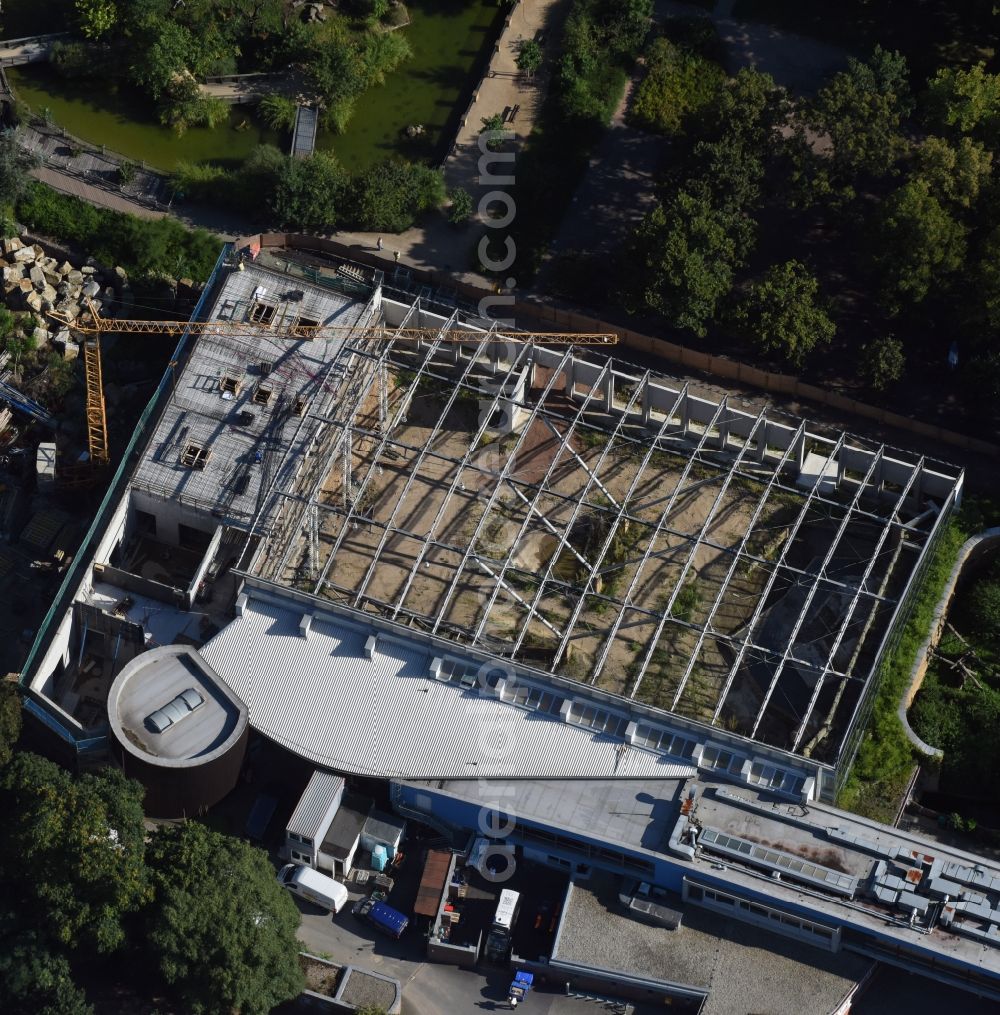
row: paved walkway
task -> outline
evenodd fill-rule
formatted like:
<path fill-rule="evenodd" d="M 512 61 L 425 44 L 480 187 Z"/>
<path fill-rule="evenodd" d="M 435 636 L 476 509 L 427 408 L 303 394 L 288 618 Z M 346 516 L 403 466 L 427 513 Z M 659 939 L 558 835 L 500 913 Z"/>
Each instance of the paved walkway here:
<path fill-rule="evenodd" d="M 52 43 L 63 38 L 67 37 L 68 33 L 49 34 L 8 40 L 0 40 L 0 67 L 16 66 L 48 60 Z"/>

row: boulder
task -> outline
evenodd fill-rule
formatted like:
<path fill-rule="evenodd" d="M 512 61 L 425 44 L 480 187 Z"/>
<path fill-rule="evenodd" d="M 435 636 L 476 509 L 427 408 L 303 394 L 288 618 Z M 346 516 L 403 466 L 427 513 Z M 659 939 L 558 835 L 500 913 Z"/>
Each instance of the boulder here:
<path fill-rule="evenodd" d="M 3 239 L 3 250 L 5 254 L 11 254 L 23 248 L 24 245 L 20 239 L 16 237 L 12 237 Z"/>
<path fill-rule="evenodd" d="M 78 344 L 68 339 L 62 346 L 63 359 L 72 361 L 78 358 L 80 348 Z"/>
<path fill-rule="evenodd" d="M 24 263 L 33 262 L 36 257 L 34 249 L 31 247 L 22 247 L 13 252 L 13 260 L 20 263 Z"/>
<path fill-rule="evenodd" d="M 63 280 L 56 287 L 57 293 L 61 299 L 65 299 L 69 297 L 71 292 L 71 287 L 67 281 Z"/>
<path fill-rule="evenodd" d="M 3 282 L 7 285 L 13 285 L 24 278 L 24 266 L 15 264 L 2 269 Z"/>
<path fill-rule="evenodd" d="M 60 308 L 60 314 L 70 321 L 74 321 L 80 316 L 81 310 L 80 305 L 74 302 L 65 302 Z"/>
<path fill-rule="evenodd" d="M 74 269 L 67 273 L 66 278 L 70 284 L 78 286 L 82 285 L 85 277 L 83 272 L 79 270 Z"/>
<path fill-rule="evenodd" d="M 84 296 L 92 299 L 98 297 L 101 292 L 101 287 L 95 280 L 91 279 L 84 284 L 82 288 L 82 292 Z"/>
<path fill-rule="evenodd" d="M 29 277 L 36 290 L 41 291 L 47 283 L 46 282 L 45 274 L 41 268 L 37 265 L 32 266 L 29 272 Z"/>
<path fill-rule="evenodd" d="M 97 270 L 93 263 L 89 262 L 83 266 L 78 270 L 84 275 L 93 275 L 97 273 Z"/>
<path fill-rule="evenodd" d="M 72 265 L 68 261 L 64 261 L 58 268 L 59 273 L 64 276 L 68 275 L 74 270 Z"/>
<path fill-rule="evenodd" d="M 34 287 L 30 279 L 23 278 L 15 283 L 15 291 L 14 295 L 18 296 L 22 304 L 26 301 L 28 296 L 34 292 Z"/>
<path fill-rule="evenodd" d="M 31 249 L 33 250 L 36 259 L 40 258 L 45 256 L 45 252 L 43 247 L 38 244 L 33 244 Z"/>
<path fill-rule="evenodd" d="M 32 336 L 36 343 L 36 348 L 43 348 L 49 344 L 50 336 L 48 330 L 40 326 L 34 329 Z"/>
<path fill-rule="evenodd" d="M 28 309 L 35 313 L 41 313 L 43 309 L 43 303 L 41 295 L 35 291 L 31 291 L 27 295 L 24 302 Z"/>
<path fill-rule="evenodd" d="M 57 290 L 53 286 L 46 284 L 40 292 L 42 299 L 54 304 L 57 300 L 58 296 Z"/>

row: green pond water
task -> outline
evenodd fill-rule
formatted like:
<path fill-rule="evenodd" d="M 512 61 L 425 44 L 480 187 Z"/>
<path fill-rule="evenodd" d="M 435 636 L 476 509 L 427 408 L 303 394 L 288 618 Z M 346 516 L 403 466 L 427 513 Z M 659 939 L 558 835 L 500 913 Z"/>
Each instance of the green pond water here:
<path fill-rule="evenodd" d="M 408 5 L 412 21 L 403 31 L 413 51 L 414 57 L 359 99 L 347 131 L 342 135 L 320 132 L 316 147 L 333 151 L 347 169 L 356 170 L 394 153 L 418 160 L 436 157 L 462 110 L 499 30 L 503 12 L 494 0 L 418 0 Z M 48 110 L 49 119 L 78 137 L 165 170 L 172 170 L 178 161 L 208 161 L 235 166 L 258 144 L 268 142 L 287 150 L 291 138 L 266 129 L 254 118 L 252 109 L 234 107 L 226 125 L 213 129 L 195 128 L 178 137 L 158 124 L 150 104 L 128 87 L 94 82 L 66 81 L 41 64 L 8 69 L 7 75 L 18 96 L 36 111 Z M 412 140 L 405 135 L 406 127 L 422 123 L 427 133 Z"/>

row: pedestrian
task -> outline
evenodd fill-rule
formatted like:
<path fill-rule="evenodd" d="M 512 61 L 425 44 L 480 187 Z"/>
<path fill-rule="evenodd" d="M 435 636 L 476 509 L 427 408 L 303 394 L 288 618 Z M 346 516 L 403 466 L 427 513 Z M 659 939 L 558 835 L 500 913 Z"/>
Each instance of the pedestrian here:
<path fill-rule="evenodd" d="M 398 265 L 400 257 L 400 252 L 396 249 L 394 252 L 394 262 Z"/>
<path fill-rule="evenodd" d="M 382 252 L 383 246 L 383 239 L 380 235 L 377 240 L 377 250 Z"/>

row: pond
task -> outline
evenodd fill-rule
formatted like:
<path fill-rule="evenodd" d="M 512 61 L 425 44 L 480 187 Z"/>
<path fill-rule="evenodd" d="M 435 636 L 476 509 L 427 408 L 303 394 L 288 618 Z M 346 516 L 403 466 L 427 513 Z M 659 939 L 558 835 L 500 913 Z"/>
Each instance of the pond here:
<path fill-rule="evenodd" d="M 413 159 L 439 159 L 498 34 L 506 8 L 499 7 L 495 0 L 417 0 L 409 5 L 411 24 L 402 29 L 413 50 L 413 58 L 387 77 L 384 85 L 370 90 L 358 100 L 346 134 L 320 133 L 316 147 L 334 152 L 347 169 L 358 170 L 395 152 Z M 164 170 L 172 170 L 179 161 L 209 161 L 231 166 L 243 160 L 256 144 L 268 142 L 287 150 L 290 139 L 261 126 L 250 109 L 235 107 L 227 124 L 214 129 L 196 128 L 179 137 L 158 124 L 149 103 L 124 86 L 98 82 L 65 81 L 42 64 L 8 69 L 7 75 L 18 96 L 37 112 L 47 109 L 51 120 L 76 136 Z M 423 124 L 425 135 L 412 140 L 405 135 L 407 126 Z"/>

